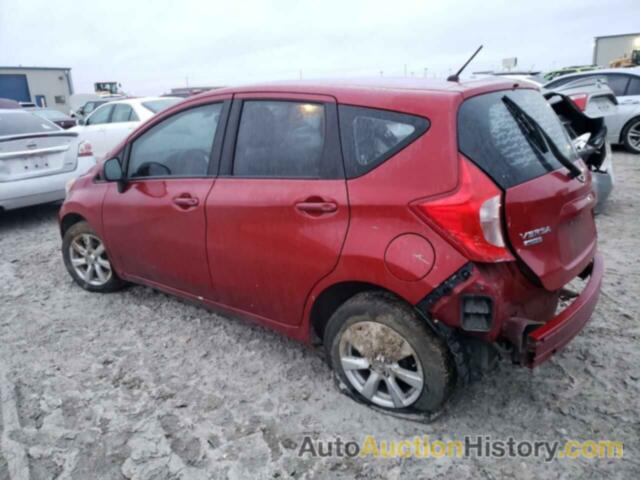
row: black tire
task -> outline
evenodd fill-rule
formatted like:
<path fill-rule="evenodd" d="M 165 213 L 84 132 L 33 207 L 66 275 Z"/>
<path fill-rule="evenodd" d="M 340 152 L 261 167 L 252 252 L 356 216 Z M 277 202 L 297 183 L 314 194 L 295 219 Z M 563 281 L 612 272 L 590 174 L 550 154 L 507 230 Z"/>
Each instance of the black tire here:
<path fill-rule="evenodd" d="M 70 275 L 77 284 L 84 289 L 92 292 L 107 293 L 116 291 L 122 289 L 126 283 L 118 277 L 115 271 L 112 267 L 106 281 L 99 284 L 93 284 L 81 277 L 72 264 L 71 253 L 71 245 L 74 240 L 86 234 L 99 240 L 99 237 L 87 222 L 81 221 L 71 226 L 64 234 L 62 245 L 62 253 L 65 266 Z M 109 261 L 105 250 L 103 258 Z"/>
<path fill-rule="evenodd" d="M 348 300 L 337 309 L 328 322 L 324 335 L 324 346 L 331 365 L 341 380 L 352 393 L 368 403 L 374 403 L 359 393 L 347 376 L 341 362 L 340 345 L 342 336 L 351 325 L 361 322 L 375 322 L 390 328 L 408 342 L 416 355 L 421 367 L 424 380 L 422 391 L 413 403 L 405 407 L 394 407 L 376 406 L 399 412 L 424 412 L 433 413 L 440 409 L 452 393 L 456 384 L 456 368 L 451 354 L 443 340 L 436 335 L 422 320 L 418 318 L 410 306 L 393 295 L 382 292 L 362 292 Z"/>
<path fill-rule="evenodd" d="M 640 154 L 640 144 L 634 145 L 629 137 L 629 135 L 632 129 L 640 130 L 640 117 L 635 117 L 628 122 L 623 129 L 621 136 L 622 142 L 628 152 L 636 154 Z"/>

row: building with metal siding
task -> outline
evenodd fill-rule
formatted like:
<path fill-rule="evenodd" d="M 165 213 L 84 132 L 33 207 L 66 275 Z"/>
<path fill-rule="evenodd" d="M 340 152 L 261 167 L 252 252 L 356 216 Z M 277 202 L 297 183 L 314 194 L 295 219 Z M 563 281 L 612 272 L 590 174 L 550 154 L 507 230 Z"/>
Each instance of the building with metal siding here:
<path fill-rule="evenodd" d="M 70 109 L 69 98 L 73 93 L 73 86 L 70 68 L 40 67 L 12 67 L 0 66 L 0 98 L 7 98 L 22 102 L 31 102 L 39 106 L 44 106 L 55 109 L 68 114 Z"/>
<path fill-rule="evenodd" d="M 594 41 L 593 60 L 593 64 L 603 67 L 609 67 L 610 62 L 625 56 L 629 59 L 632 51 L 640 49 L 640 33 L 627 34 L 604 36 L 595 37 Z"/>

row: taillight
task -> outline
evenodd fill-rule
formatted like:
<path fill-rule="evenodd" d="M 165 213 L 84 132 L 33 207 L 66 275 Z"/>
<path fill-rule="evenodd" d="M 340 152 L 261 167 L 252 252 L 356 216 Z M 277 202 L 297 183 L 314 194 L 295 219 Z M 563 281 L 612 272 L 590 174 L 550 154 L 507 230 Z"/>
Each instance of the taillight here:
<path fill-rule="evenodd" d="M 501 223 L 502 193 L 488 177 L 466 159 L 461 158 L 460 167 L 460 186 L 456 192 L 443 198 L 424 202 L 419 200 L 414 206 L 419 214 L 442 234 L 452 240 L 453 245 L 472 261 L 491 262 L 509 261 L 515 259 L 506 247 Z"/>
<path fill-rule="evenodd" d="M 585 111 L 587 106 L 588 96 L 587 94 L 574 94 L 569 96 L 569 97 L 580 111 Z"/>
<path fill-rule="evenodd" d="M 93 156 L 92 146 L 89 142 L 85 140 L 80 142 L 78 148 L 78 157 L 89 156 Z"/>

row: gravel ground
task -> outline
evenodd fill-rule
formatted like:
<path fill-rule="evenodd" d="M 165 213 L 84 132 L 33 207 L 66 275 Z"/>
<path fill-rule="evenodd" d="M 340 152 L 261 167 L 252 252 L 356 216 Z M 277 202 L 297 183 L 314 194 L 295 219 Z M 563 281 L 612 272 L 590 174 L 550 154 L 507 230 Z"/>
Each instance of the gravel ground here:
<path fill-rule="evenodd" d="M 2 396 L 0 428 L 0 480 L 30 478 L 100 479 L 231 478 L 448 478 L 452 476 L 484 478 L 640 478 L 639 436 L 640 422 L 639 274 L 637 266 L 640 259 L 640 158 L 617 151 L 614 159 L 618 184 L 605 213 L 598 218 L 600 245 L 607 267 L 601 299 L 591 323 L 565 350 L 534 372 L 504 363 L 453 400 L 443 415 L 426 425 L 390 417 L 362 406 L 338 392 L 320 352 L 243 321 L 219 316 L 142 286 L 109 295 L 90 294 L 73 285 L 62 264 L 55 206 L 43 206 L 0 215 L 0 392 Z M 327 440 L 338 436 L 344 441 L 361 441 L 368 433 L 387 440 L 429 435 L 431 439 L 460 439 L 464 434 L 490 436 L 494 439 L 589 440 L 607 439 L 624 441 L 624 459 L 563 460 L 478 458 L 456 459 L 313 458 L 297 454 L 304 435 Z"/>

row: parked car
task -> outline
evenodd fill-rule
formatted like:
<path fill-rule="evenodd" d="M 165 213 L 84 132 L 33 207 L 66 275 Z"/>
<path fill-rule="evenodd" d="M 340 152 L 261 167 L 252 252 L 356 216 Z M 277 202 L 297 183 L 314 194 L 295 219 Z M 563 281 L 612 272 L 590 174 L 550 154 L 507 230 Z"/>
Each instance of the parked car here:
<path fill-rule="evenodd" d="M 96 108 L 109 102 L 110 100 L 102 99 L 100 100 L 90 100 L 85 103 L 75 111 L 71 112 L 71 116 L 74 118 L 81 119 L 86 117 L 92 113 Z"/>
<path fill-rule="evenodd" d="M 607 83 L 618 99 L 617 115 L 609 116 L 605 119 L 608 130 L 608 139 L 611 144 L 623 144 L 627 150 L 633 153 L 640 154 L 640 67 L 620 69 L 603 69 L 592 72 L 578 73 L 564 76 L 548 83 L 543 87 L 553 90 L 575 80 L 588 78 L 592 80 L 598 78 Z"/>
<path fill-rule="evenodd" d="M 245 317 L 302 341 L 322 341 L 331 365 L 352 394 L 379 407 L 402 411 L 434 411 L 497 344 L 518 364 L 535 368 L 565 346 L 585 325 L 597 305 L 604 265 L 597 248 L 591 175 L 573 147 L 560 120 L 536 88 L 494 78 L 470 82 L 378 79 L 363 81 L 287 83 L 223 89 L 193 97 L 159 114 L 138 128 L 97 167 L 73 184 L 60 212 L 63 260 L 70 275 L 82 288 L 96 292 L 113 292 L 128 282 L 148 285 L 209 307 Z M 579 277 L 586 281 L 582 291 L 570 293 L 568 283 Z M 560 298 L 575 296 L 571 304 L 556 314 Z"/>
<path fill-rule="evenodd" d="M 600 213 L 604 208 L 606 201 L 614 187 L 614 177 L 611 148 L 607 136 L 606 122 L 609 117 L 617 115 L 618 102 L 614 93 L 606 83 L 600 81 L 596 78 L 585 78 L 576 80 L 565 84 L 552 91 L 545 90 L 545 96 L 551 104 L 554 110 L 561 120 L 580 156 L 591 171 L 593 185 L 597 195 L 596 213 Z"/>
<path fill-rule="evenodd" d="M 30 108 L 26 110 L 31 112 L 35 115 L 50 121 L 54 123 L 63 129 L 67 129 L 72 127 L 76 125 L 76 120 L 69 116 L 57 110 L 46 108 Z"/>
<path fill-rule="evenodd" d="M 21 207 L 62 200 L 65 196 L 65 186 L 68 181 L 85 173 L 96 164 L 89 143 L 79 143 L 77 133 L 66 131 L 49 121 L 23 110 L 13 109 L 0 109 L 0 210 L 9 210 Z"/>
<path fill-rule="evenodd" d="M 80 138 L 91 143 L 94 153 L 99 160 L 110 150 L 116 146 L 130 134 L 134 129 L 157 113 L 181 101 L 181 98 L 158 97 L 143 97 L 116 101 L 112 101 L 98 107 L 85 119 L 80 120 L 80 125 L 71 129 L 79 133 Z"/>
<path fill-rule="evenodd" d="M 546 81 L 550 81 L 559 77 L 575 73 L 587 72 L 601 69 L 598 65 L 582 65 L 580 66 L 574 66 L 564 67 L 556 70 L 550 71 L 544 74 L 544 78 Z"/>

